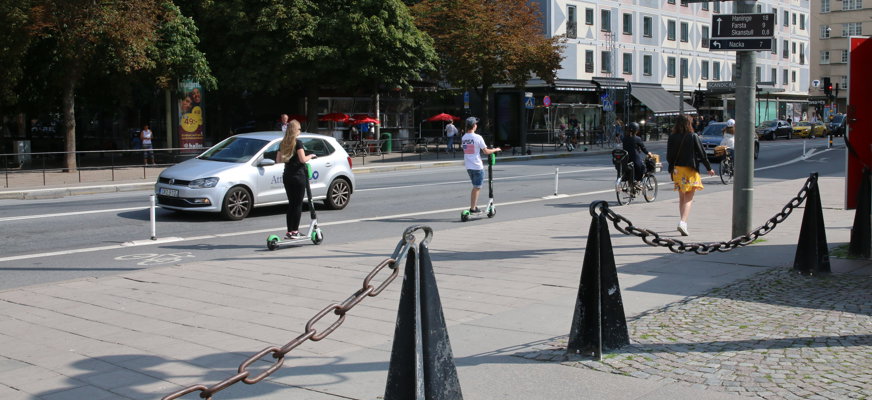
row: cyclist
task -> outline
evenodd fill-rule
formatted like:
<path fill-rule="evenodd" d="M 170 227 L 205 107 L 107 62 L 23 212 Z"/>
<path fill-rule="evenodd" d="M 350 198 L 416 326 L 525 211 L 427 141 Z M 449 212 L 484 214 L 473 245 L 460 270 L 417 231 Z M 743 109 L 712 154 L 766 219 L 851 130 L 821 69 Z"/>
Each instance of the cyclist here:
<path fill-rule="evenodd" d="M 640 189 L 642 178 L 645 172 L 645 160 L 646 156 L 652 156 L 645 146 L 639 135 L 640 127 L 638 123 L 634 122 L 630 122 L 627 126 L 626 134 L 623 135 L 622 144 L 623 148 L 627 153 L 627 160 L 634 162 L 634 173 L 631 181 L 635 183 L 636 189 Z"/>
<path fill-rule="evenodd" d="M 720 145 L 726 147 L 727 156 L 731 158 L 733 157 L 735 138 L 734 140 L 735 132 L 735 119 L 729 119 L 726 123 L 726 127 L 724 127 L 722 131 L 723 135 Z"/>

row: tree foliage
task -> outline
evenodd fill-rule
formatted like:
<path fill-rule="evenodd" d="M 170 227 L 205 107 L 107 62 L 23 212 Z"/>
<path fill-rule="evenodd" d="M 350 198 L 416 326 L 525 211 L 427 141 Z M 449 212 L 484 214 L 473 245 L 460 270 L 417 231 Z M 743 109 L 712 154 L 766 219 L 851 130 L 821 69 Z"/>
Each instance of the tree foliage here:
<path fill-rule="evenodd" d="M 16 103 L 18 97 L 14 87 L 23 74 L 23 62 L 25 53 L 31 38 L 28 27 L 30 5 L 28 0 L 0 0 L 0 60 L 4 60 L 0 65 L 0 82 L 4 82 L 0 87 L 0 105 Z"/>
<path fill-rule="evenodd" d="M 527 0 L 424 0 L 412 7 L 418 26 L 434 39 L 436 49 L 442 57 L 439 66 L 440 76 L 452 85 L 477 90 L 484 101 L 484 131 L 488 126 L 488 112 L 487 99 L 490 88 L 495 84 L 510 83 L 523 86 L 533 75 L 552 83 L 563 58 L 561 37 L 547 38 L 543 32 L 538 9 Z"/>

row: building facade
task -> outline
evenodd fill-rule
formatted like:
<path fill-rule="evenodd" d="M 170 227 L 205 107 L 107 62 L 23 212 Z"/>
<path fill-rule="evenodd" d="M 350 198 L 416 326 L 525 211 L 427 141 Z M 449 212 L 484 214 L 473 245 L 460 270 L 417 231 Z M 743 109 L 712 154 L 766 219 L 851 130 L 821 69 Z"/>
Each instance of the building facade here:
<path fill-rule="evenodd" d="M 811 0 L 811 26 L 812 30 L 811 43 L 814 50 L 811 60 L 811 77 L 813 84 L 809 92 L 813 106 L 823 118 L 832 113 L 845 113 L 847 100 L 849 43 L 848 38 L 852 36 L 869 36 L 872 29 L 872 4 L 868 4 L 864 7 L 862 0 Z M 833 97 L 828 99 L 823 89 L 828 81 L 833 87 Z M 834 93 L 838 84 L 838 94 Z"/>

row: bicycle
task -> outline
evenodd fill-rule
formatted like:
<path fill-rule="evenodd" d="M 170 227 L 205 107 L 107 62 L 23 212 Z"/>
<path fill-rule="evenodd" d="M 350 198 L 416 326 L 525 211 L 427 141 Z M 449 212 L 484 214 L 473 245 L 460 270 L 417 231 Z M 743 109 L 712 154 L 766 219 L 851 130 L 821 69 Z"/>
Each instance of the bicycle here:
<path fill-rule="evenodd" d="M 724 185 L 731 183 L 734 176 L 734 160 L 730 150 L 724 147 L 719 146 L 715 148 L 715 155 L 720 156 L 719 169 L 719 176 L 721 181 Z"/>
<path fill-rule="evenodd" d="M 612 150 L 612 161 L 616 168 L 617 172 L 617 178 L 615 182 L 615 187 L 617 199 L 620 205 L 625 205 L 630 204 L 640 193 L 647 203 L 655 200 L 658 192 L 658 185 L 655 172 L 654 160 L 649 157 L 646 161 L 646 170 L 640 182 L 637 184 L 634 178 L 634 162 L 628 159 L 628 154 L 625 150 L 619 149 Z"/>

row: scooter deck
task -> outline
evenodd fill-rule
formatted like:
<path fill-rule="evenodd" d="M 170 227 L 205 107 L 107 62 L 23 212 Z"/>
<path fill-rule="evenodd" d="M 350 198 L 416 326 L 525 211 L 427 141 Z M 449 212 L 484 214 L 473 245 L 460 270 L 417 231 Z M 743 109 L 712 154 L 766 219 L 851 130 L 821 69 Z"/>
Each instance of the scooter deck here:
<path fill-rule="evenodd" d="M 270 250 L 274 250 L 284 245 L 301 244 L 310 242 L 318 246 L 323 240 L 323 234 L 319 228 L 308 235 L 308 236 L 296 239 L 285 239 L 281 236 L 277 235 L 270 235 L 267 239 L 267 248 Z"/>

